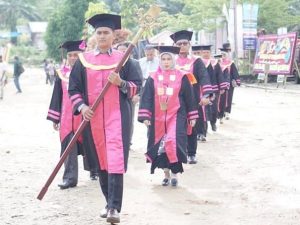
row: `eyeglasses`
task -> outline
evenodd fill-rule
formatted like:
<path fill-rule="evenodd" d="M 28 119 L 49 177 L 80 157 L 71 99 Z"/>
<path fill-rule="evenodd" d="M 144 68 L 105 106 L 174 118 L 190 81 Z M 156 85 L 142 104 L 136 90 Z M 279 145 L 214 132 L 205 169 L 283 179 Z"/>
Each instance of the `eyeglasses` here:
<path fill-rule="evenodd" d="M 187 41 L 184 41 L 180 42 L 176 42 L 177 47 L 178 46 L 183 46 L 181 45 L 186 46 L 190 43 Z"/>

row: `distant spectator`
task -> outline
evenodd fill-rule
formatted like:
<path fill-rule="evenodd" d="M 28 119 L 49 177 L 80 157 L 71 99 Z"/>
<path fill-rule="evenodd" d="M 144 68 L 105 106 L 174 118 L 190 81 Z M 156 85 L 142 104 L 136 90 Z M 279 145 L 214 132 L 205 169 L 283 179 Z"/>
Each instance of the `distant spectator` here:
<path fill-rule="evenodd" d="M 50 79 L 50 85 L 52 85 L 54 81 L 55 71 L 55 66 L 52 59 L 51 61 L 50 59 L 50 61 L 47 67 L 48 69 L 48 71 Z"/>
<path fill-rule="evenodd" d="M 22 93 L 22 92 L 19 81 L 20 76 L 24 71 L 23 65 L 22 65 L 21 61 L 20 61 L 18 56 L 15 56 L 14 59 L 14 82 L 17 89 L 17 93 Z"/>
<path fill-rule="evenodd" d="M 46 59 L 44 59 L 43 63 L 45 64 L 43 65 L 46 76 L 46 84 L 48 84 L 48 82 L 51 83 L 50 81 L 50 77 L 48 67 L 48 60 Z"/>
<path fill-rule="evenodd" d="M 159 60 L 157 56 L 156 55 L 156 51 L 153 46 L 149 45 L 147 45 L 145 49 L 145 54 L 146 56 L 140 59 L 139 62 L 140 66 L 142 70 L 144 82 L 143 83 L 148 79 L 150 73 L 156 71 L 159 65 Z"/>

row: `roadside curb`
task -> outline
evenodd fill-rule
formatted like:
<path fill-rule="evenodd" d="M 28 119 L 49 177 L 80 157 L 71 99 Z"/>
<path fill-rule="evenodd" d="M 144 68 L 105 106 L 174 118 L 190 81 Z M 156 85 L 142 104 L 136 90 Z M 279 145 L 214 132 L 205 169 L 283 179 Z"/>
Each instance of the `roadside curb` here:
<path fill-rule="evenodd" d="M 280 93 L 295 94 L 299 94 L 300 96 L 300 90 L 294 90 L 288 89 L 288 87 L 285 89 L 281 87 L 278 88 L 274 87 L 268 87 L 260 86 L 249 84 L 243 84 L 241 85 L 247 88 L 252 88 L 266 90 L 271 91 L 275 91 Z"/>

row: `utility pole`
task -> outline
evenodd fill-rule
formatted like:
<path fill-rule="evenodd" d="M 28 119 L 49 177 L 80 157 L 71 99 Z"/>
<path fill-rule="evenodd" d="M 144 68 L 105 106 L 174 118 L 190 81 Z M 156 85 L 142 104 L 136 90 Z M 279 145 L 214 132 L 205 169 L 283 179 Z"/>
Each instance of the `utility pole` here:
<path fill-rule="evenodd" d="M 233 0 L 234 16 L 234 59 L 235 63 L 237 66 L 238 68 L 238 42 L 237 25 L 237 6 L 238 0 Z"/>

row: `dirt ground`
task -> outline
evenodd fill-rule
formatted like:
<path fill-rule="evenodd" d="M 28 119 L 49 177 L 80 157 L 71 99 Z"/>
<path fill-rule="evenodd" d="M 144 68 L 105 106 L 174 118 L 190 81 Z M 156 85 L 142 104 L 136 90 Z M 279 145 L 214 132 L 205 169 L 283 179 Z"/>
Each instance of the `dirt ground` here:
<path fill-rule="evenodd" d="M 267 90 L 242 87 L 235 90 L 233 112 L 230 120 L 219 126 L 215 134 L 210 129 L 207 142 L 198 146 L 198 165 L 185 165 L 185 173 L 179 176 L 179 188 L 164 187 L 160 185 L 163 174 L 159 170 L 152 176 L 143 156 L 146 145 L 146 128 L 136 122 L 133 144 L 129 162 L 129 169 L 125 179 L 123 210 L 121 214 L 121 223 L 128 225 L 196 225 L 200 224 L 219 225 L 300 225 L 300 86 L 289 89 Z M 62 191 L 56 186 L 61 180 L 61 170 L 42 202 L 35 198 L 59 159 L 60 147 L 58 133 L 53 130 L 50 122 L 45 120 L 53 87 L 45 84 L 45 78 L 42 70 L 27 69 L 20 82 L 23 88 L 23 94 L 15 94 L 15 88 L 12 81 L 7 85 L 4 100 L 0 101 L 0 224 L 23 225 L 48 225 L 53 224 L 74 225 L 108 224 L 98 216 L 105 203 L 97 181 L 90 181 L 88 172 L 82 170 L 82 157 L 79 158 L 80 170 L 78 187 Z"/>

